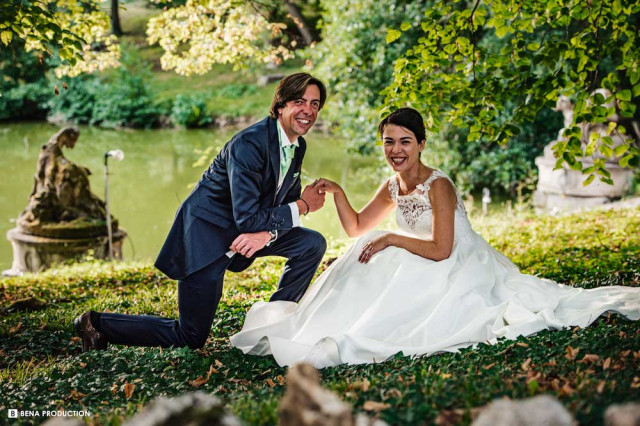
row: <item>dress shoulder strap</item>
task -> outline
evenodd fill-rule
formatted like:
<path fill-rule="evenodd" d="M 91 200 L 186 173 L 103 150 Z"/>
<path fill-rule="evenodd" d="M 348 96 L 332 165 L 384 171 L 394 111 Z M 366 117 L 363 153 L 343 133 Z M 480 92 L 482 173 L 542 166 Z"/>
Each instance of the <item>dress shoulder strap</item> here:
<path fill-rule="evenodd" d="M 456 186 L 450 177 L 440 170 L 434 169 L 432 173 L 425 183 L 419 186 L 428 202 L 430 202 L 428 194 L 431 184 L 437 179 L 442 178 L 446 179 L 452 186 L 454 190 L 456 196 L 457 202 L 457 209 L 466 213 L 466 209 L 463 202 L 459 192 Z"/>
<path fill-rule="evenodd" d="M 390 195 L 393 201 L 393 202 L 397 204 L 397 198 L 399 191 L 399 186 L 396 175 L 393 175 L 388 181 L 388 187 Z"/>
<path fill-rule="evenodd" d="M 451 182 L 452 183 L 448 176 L 440 170 L 434 169 L 433 171 L 427 180 L 422 184 L 420 186 L 422 190 L 425 195 L 429 192 L 430 187 L 433 182 L 434 181 L 439 178 L 445 178 Z"/>

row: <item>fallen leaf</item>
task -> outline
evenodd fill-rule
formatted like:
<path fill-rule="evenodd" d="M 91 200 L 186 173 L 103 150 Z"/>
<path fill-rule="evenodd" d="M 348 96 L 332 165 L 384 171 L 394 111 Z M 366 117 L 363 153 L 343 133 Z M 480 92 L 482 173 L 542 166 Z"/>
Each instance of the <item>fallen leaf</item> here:
<path fill-rule="evenodd" d="M 486 365 L 483 367 L 486 371 L 487 370 L 493 367 L 496 363 L 494 362 L 488 365 Z"/>
<path fill-rule="evenodd" d="M 634 351 L 633 353 L 634 359 L 640 359 L 640 351 Z"/>
<path fill-rule="evenodd" d="M 212 374 L 214 373 L 218 373 L 218 370 L 217 370 L 211 365 L 207 373 L 206 378 L 202 377 L 204 376 L 199 376 L 199 377 L 192 381 L 186 381 L 193 387 L 200 387 L 205 384 L 209 381 Z"/>
<path fill-rule="evenodd" d="M 391 404 L 374 401 L 369 400 L 364 403 L 363 408 L 366 411 L 373 411 L 378 412 L 386 409 L 390 407 L 390 405 Z"/>
<path fill-rule="evenodd" d="M 124 390 L 126 398 L 129 399 L 132 395 L 136 386 L 135 384 L 129 383 L 127 380 L 124 385 Z"/>
<path fill-rule="evenodd" d="M 603 364 L 603 370 L 608 370 L 611 364 L 611 358 L 609 357 L 607 358 L 606 358 Z"/>
<path fill-rule="evenodd" d="M 386 394 L 387 397 L 394 398 L 400 398 L 402 397 L 402 393 L 399 389 L 395 388 L 391 388 L 393 389 L 388 390 Z"/>
<path fill-rule="evenodd" d="M 528 358 L 526 361 L 521 364 L 521 368 L 523 371 L 527 371 L 529 369 L 531 362 L 531 358 Z"/>
<path fill-rule="evenodd" d="M 602 393 L 604 390 L 606 383 L 604 380 L 599 382 L 596 389 L 599 394 L 603 394 Z"/>
<path fill-rule="evenodd" d="M 451 377 L 452 377 L 452 375 L 448 373 L 443 373 L 439 376 L 443 379 L 447 379 Z"/>
<path fill-rule="evenodd" d="M 626 351 L 621 351 L 620 354 L 621 357 L 625 358 L 630 354 L 631 350 L 624 350 Z"/>
<path fill-rule="evenodd" d="M 216 359 L 214 362 L 215 362 L 216 367 L 220 368 L 223 367 L 223 363 Z"/>
<path fill-rule="evenodd" d="M 592 354 L 585 354 L 581 361 L 579 362 L 591 363 L 595 363 L 600 360 L 600 357 L 598 355 Z"/>
<path fill-rule="evenodd" d="M 116 395 L 119 389 L 119 386 L 115 383 L 114 383 L 111 388 L 111 392 L 115 395 Z"/>
<path fill-rule="evenodd" d="M 83 362 L 80 362 L 80 364 L 81 368 L 85 368 L 87 364 Z"/>
<path fill-rule="evenodd" d="M 269 377 L 266 381 L 270 388 L 271 388 L 275 387 L 275 385 L 274 381 L 270 378 Z"/>
<path fill-rule="evenodd" d="M 580 350 L 579 348 L 575 348 L 575 349 L 570 346 L 567 346 L 566 351 L 567 352 L 565 356 L 567 360 L 574 360 Z"/>
<path fill-rule="evenodd" d="M 84 394 L 80 392 L 75 389 L 73 389 L 68 397 L 77 401 L 87 396 L 87 394 Z"/>
<path fill-rule="evenodd" d="M 22 324 L 20 321 L 17 325 L 9 330 L 9 334 L 12 335 L 17 333 L 20 329 L 22 325 Z"/>
<path fill-rule="evenodd" d="M 282 375 L 278 375 L 276 378 L 279 385 L 281 385 L 281 386 L 285 385 L 286 380 L 285 379 Z"/>
<path fill-rule="evenodd" d="M 632 390 L 633 389 L 637 389 L 640 388 L 640 377 L 635 376 L 631 385 Z"/>
<path fill-rule="evenodd" d="M 515 345 L 522 347 L 528 348 L 530 346 L 526 343 L 522 342 L 519 342 Z"/>
<path fill-rule="evenodd" d="M 200 376 L 195 379 L 191 381 L 189 380 L 187 380 L 187 381 L 190 386 L 198 388 L 207 383 L 208 380 L 204 378 L 202 377 L 204 376 Z"/>
<path fill-rule="evenodd" d="M 570 396 L 571 395 L 576 391 L 570 386 L 568 382 L 564 384 L 564 385 L 561 389 L 561 393 L 563 393 Z"/>

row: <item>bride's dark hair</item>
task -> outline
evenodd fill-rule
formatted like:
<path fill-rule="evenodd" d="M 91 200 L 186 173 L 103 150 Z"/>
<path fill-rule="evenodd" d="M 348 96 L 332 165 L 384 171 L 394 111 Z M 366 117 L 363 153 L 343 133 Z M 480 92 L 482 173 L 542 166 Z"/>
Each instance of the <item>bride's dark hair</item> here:
<path fill-rule="evenodd" d="M 426 132 L 423 118 L 417 110 L 408 107 L 404 107 L 396 110 L 382 120 L 377 128 L 382 138 L 384 127 L 388 124 L 392 124 L 407 128 L 409 130 L 414 133 L 418 143 L 425 139 Z"/>

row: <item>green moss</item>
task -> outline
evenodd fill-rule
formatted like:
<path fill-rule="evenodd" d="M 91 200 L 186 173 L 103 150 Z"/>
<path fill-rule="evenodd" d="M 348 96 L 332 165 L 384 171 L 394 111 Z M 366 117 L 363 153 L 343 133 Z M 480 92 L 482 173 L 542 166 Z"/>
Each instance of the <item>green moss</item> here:
<path fill-rule="evenodd" d="M 223 398 L 231 410 L 249 424 L 276 424 L 277 407 L 284 390 L 281 377 L 287 373 L 269 357 L 246 356 L 230 345 L 227 337 L 240 329 L 247 309 L 257 300 L 266 300 L 275 288 L 284 263 L 276 259 L 262 259 L 244 273 L 228 274 L 223 295 L 208 342 L 202 350 L 111 347 L 110 351 L 82 354 L 72 326 L 73 317 L 88 309 L 177 317 L 176 284 L 149 265 L 135 262 L 112 263 L 95 261 L 0 281 L 0 309 L 8 306 L 14 300 L 34 296 L 49 303 L 43 310 L 5 313 L 0 320 L 0 411 L 13 407 L 89 409 L 98 423 L 118 424 L 158 395 L 177 395 L 194 389 L 188 382 L 206 374 L 212 364 L 217 371 L 201 389 Z M 368 400 L 390 404 L 378 416 L 391 424 L 433 423 L 444 410 L 455 415 L 461 425 L 469 423 L 472 409 L 499 397 L 522 398 L 545 392 L 555 396 L 584 424 L 601 423 L 604 410 L 611 403 L 639 399 L 638 363 L 640 358 L 640 332 L 637 323 L 612 315 L 601 318 L 589 328 L 542 332 L 526 338 L 423 358 L 396 357 L 382 364 L 338 367 L 322 370 L 322 383 L 360 411 Z M 475 227 L 497 248 L 509 256 L 524 270 L 574 286 L 591 287 L 614 284 L 640 286 L 640 208 L 605 212 L 592 212 L 558 218 L 523 215 L 472 218 Z M 331 256 L 345 249 L 345 241 L 332 242 Z M 123 393 L 126 381 L 136 386 L 130 399 Z M 587 354 L 599 356 L 595 361 L 584 360 Z"/>

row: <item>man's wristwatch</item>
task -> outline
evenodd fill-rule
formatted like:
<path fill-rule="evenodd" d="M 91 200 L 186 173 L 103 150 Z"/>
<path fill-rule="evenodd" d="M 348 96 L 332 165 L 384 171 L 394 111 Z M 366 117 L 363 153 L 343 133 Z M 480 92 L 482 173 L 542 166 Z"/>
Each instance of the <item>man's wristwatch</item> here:
<path fill-rule="evenodd" d="M 274 230 L 267 231 L 271 237 L 269 241 L 268 241 L 266 245 L 267 247 L 269 246 L 276 240 L 277 236 L 277 232 L 278 231 Z"/>

